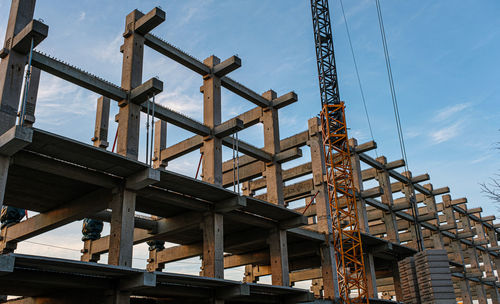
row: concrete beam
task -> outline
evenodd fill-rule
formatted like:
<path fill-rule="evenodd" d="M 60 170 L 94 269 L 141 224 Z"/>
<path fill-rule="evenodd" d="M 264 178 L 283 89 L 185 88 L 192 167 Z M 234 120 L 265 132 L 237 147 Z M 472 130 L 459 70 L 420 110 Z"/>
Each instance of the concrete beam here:
<path fill-rule="evenodd" d="M 289 105 L 298 101 L 298 98 L 296 93 L 292 91 L 292 92 L 287 93 L 273 100 L 272 101 L 272 107 L 276 109 L 280 109 L 281 108 Z"/>
<path fill-rule="evenodd" d="M 67 203 L 58 208 L 45 213 L 39 214 L 17 224 L 5 228 L 3 234 L 2 247 L 5 247 L 7 243 L 16 243 L 41 234 L 93 214 L 107 208 L 108 204 L 112 197 L 111 191 L 106 189 L 102 189 L 93 192 L 87 195 Z"/>
<path fill-rule="evenodd" d="M 152 78 L 139 86 L 131 90 L 129 99 L 130 103 L 141 104 L 149 100 L 153 95 L 157 95 L 163 91 L 163 82 L 156 78 Z"/>
<path fill-rule="evenodd" d="M 243 121 L 238 118 L 234 118 L 214 127 L 214 135 L 217 137 L 222 138 L 230 135 L 244 129 L 244 126 Z"/>
<path fill-rule="evenodd" d="M 302 150 L 299 148 L 293 148 L 276 154 L 274 158 L 277 163 L 282 163 L 286 162 L 302 157 Z"/>
<path fill-rule="evenodd" d="M 272 161 L 272 155 L 254 146 L 240 140 L 238 143 L 239 151 L 249 156 L 253 157 L 257 159 L 265 162 L 269 162 Z M 233 139 L 229 137 L 226 137 L 222 139 L 222 144 L 227 147 L 232 148 L 233 146 Z"/>
<path fill-rule="evenodd" d="M 156 274 L 152 272 L 141 272 L 130 277 L 120 280 L 118 289 L 121 291 L 135 291 L 140 290 L 146 288 L 156 287 Z"/>
<path fill-rule="evenodd" d="M 210 74 L 210 68 L 198 60 L 165 41 L 151 34 L 145 34 L 145 44 L 149 47 L 171 59 L 181 64 L 199 74 L 203 76 Z"/>
<path fill-rule="evenodd" d="M 237 297 L 245 296 L 249 296 L 250 294 L 250 286 L 246 284 L 240 284 L 238 285 L 223 287 L 216 288 L 215 293 L 215 297 L 218 299 L 223 299 L 221 300 L 229 299 Z"/>
<path fill-rule="evenodd" d="M 135 22 L 135 32 L 140 33 L 138 34 L 144 35 L 148 33 L 164 21 L 165 21 L 166 17 L 166 16 L 165 12 L 161 9 L 157 7 L 156 7 L 136 21 Z"/>
<path fill-rule="evenodd" d="M 206 136 L 210 135 L 211 131 L 209 127 L 201 123 L 182 114 L 169 109 L 158 104 L 155 104 L 155 117 L 181 128 L 194 133 L 202 136 Z M 147 114 L 148 102 L 149 104 L 150 113 L 152 114 L 152 102 L 146 100 L 141 106 L 141 111 Z"/>
<path fill-rule="evenodd" d="M 32 142 L 33 130 L 30 128 L 23 127 L 16 125 L 0 136 L 0 155 L 7 156 L 11 156 L 21 150 Z"/>
<path fill-rule="evenodd" d="M 246 197 L 241 196 L 237 196 L 223 201 L 217 202 L 215 204 L 215 209 L 214 207 L 215 212 L 220 213 L 225 213 L 243 208 L 247 206 L 247 202 Z"/>
<path fill-rule="evenodd" d="M 241 60 L 238 56 L 233 56 L 214 66 L 213 70 L 213 74 L 214 74 L 218 77 L 222 77 L 226 75 L 240 67 L 241 67 Z"/>
<path fill-rule="evenodd" d="M 144 188 L 152 184 L 156 183 L 160 181 L 160 171 L 156 169 L 151 168 L 147 168 L 127 178 L 125 186 L 127 189 L 136 191 Z"/>
<path fill-rule="evenodd" d="M 38 52 L 34 50 L 32 58 L 32 65 L 35 67 L 48 73 L 63 79 L 101 95 L 119 101 L 127 98 L 128 93 L 121 88 L 92 74 L 87 73 L 82 70 Z"/>
<path fill-rule="evenodd" d="M 12 49 L 18 52 L 24 54 L 28 54 L 30 51 L 31 45 L 31 41 L 33 38 L 33 49 L 44 40 L 48 35 L 48 31 L 49 27 L 41 22 L 37 20 L 33 20 L 25 26 L 14 38 L 12 44 Z"/>

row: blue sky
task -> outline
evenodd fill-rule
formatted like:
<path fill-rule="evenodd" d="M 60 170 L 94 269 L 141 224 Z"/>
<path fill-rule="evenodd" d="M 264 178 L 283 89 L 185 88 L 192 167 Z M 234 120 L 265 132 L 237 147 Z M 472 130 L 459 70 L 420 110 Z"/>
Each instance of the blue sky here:
<path fill-rule="evenodd" d="M 493 205 L 481 194 L 479 183 L 486 181 L 500 169 L 499 151 L 495 149 L 494 143 L 500 141 L 499 79 L 500 29 L 500 1 L 474 1 L 470 0 L 410 1 L 381 0 L 410 169 L 416 174 L 429 173 L 435 187 L 449 186 L 453 197 L 469 197 L 469 206 L 482 206 L 486 215 L 498 213 Z M 260 93 L 272 88 L 280 95 L 293 90 L 299 95 L 299 102 L 280 111 L 281 138 L 306 130 L 308 119 L 318 114 L 320 107 L 309 1 L 304 0 L 146 1 L 75 1 L 47 0 L 38 2 L 35 16 L 50 26 L 48 38 L 37 49 L 119 84 L 121 69 L 121 56 L 119 52 L 126 15 L 136 7 L 145 13 L 155 6 L 161 6 L 167 13 L 166 21 L 152 32 L 201 60 L 215 53 L 222 60 L 236 54 L 242 59 L 242 67 L 231 73 L 231 77 Z M 379 153 L 390 161 L 401 158 L 394 119 L 374 0 L 343 0 Z M 37 127 L 89 142 L 93 134 L 95 103 L 97 95 L 44 73 L 37 108 Z M 165 91 L 156 98 L 161 103 L 197 119 L 202 120 L 201 77 L 151 50 L 145 50 L 144 80 L 157 75 L 165 84 Z M 339 1 L 331 0 L 330 4 L 340 85 L 341 98 L 346 101 L 350 135 L 362 142 L 370 140 Z M 225 119 L 252 108 L 252 104 L 224 90 L 223 95 L 223 115 Z M 171 163 L 169 168 L 194 176 L 199 155 L 195 152 Z M 240 137 L 259 146 L 263 144 L 261 128 L 254 127 L 241 133 Z M 189 137 L 189 133 L 169 126 L 168 145 Z M 5 32 L 9 1 L 0 1 L 0 32 Z M 110 138 L 111 143 L 116 125 L 112 123 Z M 117 107 L 113 104 L 111 112 L 116 113 Z"/>

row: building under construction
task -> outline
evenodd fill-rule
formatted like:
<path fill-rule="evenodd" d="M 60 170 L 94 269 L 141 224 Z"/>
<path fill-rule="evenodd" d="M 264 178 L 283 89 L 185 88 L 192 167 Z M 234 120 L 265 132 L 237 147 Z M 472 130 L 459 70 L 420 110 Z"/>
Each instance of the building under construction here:
<path fill-rule="evenodd" d="M 242 67 L 237 55 L 223 60 L 211 55 L 202 62 L 149 32 L 165 20 L 165 12 L 157 7 L 146 13 L 134 10 L 124 18 L 122 82 L 116 85 L 34 49 L 48 36 L 48 26 L 34 19 L 35 0 L 12 0 L 0 65 L 0 196 L 5 212 L 0 243 L 0 294 L 8 296 L 4 301 L 15 304 L 78 303 L 331 303 L 339 297 L 337 234 L 334 230 L 321 122 L 317 116 L 308 120 L 308 130 L 281 139 L 278 125 L 280 108 L 293 107 L 299 98 L 293 91 L 280 96 L 272 90 L 260 94 L 229 77 L 230 72 Z M 453 198 L 449 188 L 430 184 L 429 175 L 404 171 L 404 160 L 387 160 L 383 155 L 375 159 L 365 153 L 377 147 L 375 142 L 360 143 L 350 138 L 348 151 L 355 191 L 355 206 L 361 239 L 366 291 L 369 303 L 499 303 L 500 226 L 493 223 L 496 217 L 482 215 L 482 208 L 467 209 L 467 198 Z M 36 128 L 35 111 L 41 72 L 48 73 L 101 95 L 97 102 L 95 130 L 92 145 Z M 203 83 L 203 123 L 153 102 L 163 90 L 162 80 L 155 78 L 143 80 L 144 47 L 150 48 L 197 73 Z M 16 244 L 83 218 L 88 234 L 82 242 L 81 261 L 16 254 Z M 201 180 L 170 171 L 167 163 L 197 149 L 201 151 Z M 256 106 L 252 109 L 226 121 L 221 120 L 221 93 L 222 87 Z M 140 119 L 141 113 L 146 113 L 151 121 L 151 147 L 145 162 L 138 160 Z M 199 276 L 170 273 L 168 264 L 199 256 L 203 266 Z M 263 124 L 264 147 L 257 147 L 232 135 L 257 124 Z M 132 268 L 133 245 L 147 242 L 150 248 L 147 269 Z M 174 145 L 166 146 L 168 123 L 189 131 L 192 136 Z M 118 103 L 116 147 L 110 148 L 114 136 L 107 136 L 111 102 Z M 246 269 L 242 281 L 225 280 L 223 270 L 242 266 Z M 242 154 L 236 161 L 222 159 L 222 145 Z M 303 164 L 284 170 L 281 164 L 301 158 Z M 310 290 L 294 288 L 294 282 L 311 281 Z M 110 235 L 101 236 L 102 222 L 110 223 Z M 288 209 L 289 202 L 305 200 L 304 207 Z M 19 210 L 29 210 L 38 213 L 25 220 Z M 262 276 L 271 276 L 272 284 L 257 283 Z M 310 149 L 310 160 L 302 156 L 302 149 Z M 349 203 L 340 199 L 337 208 L 343 208 Z M 363 186 L 374 181 L 379 184 L 371 189 Z M 347 291 L 354 296 L 362 290 L 351 289 Z M 233 190 L 235 184 L 241 185 L 242 193 Z M 99 256 L 108 253 L 108 261 L 101 261 Z M 165 249 L 164 242 L 177 244 Z M 347 266 L 342 273 L 353 273 Z"/>

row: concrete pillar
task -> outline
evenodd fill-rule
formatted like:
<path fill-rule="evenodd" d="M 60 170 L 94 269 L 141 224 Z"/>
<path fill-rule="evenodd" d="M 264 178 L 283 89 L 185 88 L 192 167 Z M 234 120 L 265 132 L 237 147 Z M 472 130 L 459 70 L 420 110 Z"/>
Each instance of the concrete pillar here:
<path fill-rule="evenodd" d="M 112 210 L 111 225 L 109 247 L 108 264 L 114 265 L 132 267 L 133 247 L 134 215 L 135 213 L 136 193 L 125 189 L 120 189 L 114 196 L 110 206 Z"/>
<path fill-rule="evenodd" d="M 368 296 L 371 298 L 378 298 L 378 294 L 376 280 L 376 275 L 373 254 L 369 252 L 364 252 L 363 257 L 365 265 L 365 270 L 367 282 Z M 363 185 L 360 158 L 355 151 L 357 144 L 357 140 L 352 137 L 349 141 L 350 149 L 352 153 L 351 160 L 352 171 L 354 186 L 357 193 L 361 193 L 363 190 Z M 366 210 L 366 205 L 362 199 L 358 198 L 357 201 L 357 206 L 358 219 L 360 227 L 360 231 L 363 233 L 369 233 L 368 217 Z"/>
<path fill-rule="evenodd" d="M 290 286 L 288 258 L 287 239 L 286 230 L 282 230 L 278 228 L 270 230 L 268 241 L 269 246 L 270 250 L 270 259 L 272 279 L 272 285 L 285 286 Z"/>
<path fill-rule="evenodd" d="M 416 250 L 420 249 L 417 243 L 419 239 L 422 240 L 422 250 L 426 249 L 423 242 L 423 237 L 420 224 L 418 222 L 418 218 L 419 214 L 418 212 L 418 208 L 413 209 L 413 204 L 417 204 L 415 201 L 415 191 L 412 184 L 404 184 L 401 191 L 405 196 L 406 200 L 410 205 L 410 213 L 417 219 L 417 223 L 413 222 L 409 222 L 409 230 L 411 234 L 413 241 L 409 242 L 408 246 Z M 401 174 L 411 181 L 412 177 L 411 171 L 406 171 Z"/>
<path fill-rule="evenodd" d="M 109 121 L 110 103 L 110 99 L 102 96 L 98 98 L 96 112 L 95 128 L 94 132 L 94 136 L 91 140 L 93 141 L 93 146 L 105 149 L 109 146 L 108 139 L 108 127 Z"/>
<path fill-rule="evenodd" d="M 5 194 L 8 172 L 10 161 L 10 157 L 0 156 L 0 211 L 3 206 Z"/>
<path fill-rule="evenodd" d="M 202 268 L 201 275 L 203 276 L 224 279 L 224 264 L 223 233 L 223 215 L 216 213 L 207 213 L 204 217 L 204 222 L 202 223 L 203 237 L 203 247 Z"/>
<path fill-rule="evenodd" d="M 4 47 L 8 52 L 7 56 L 0 61 L 0 134 L 2 134 L 14 126 L 16 122 L 19 103 L 21 95 L 23 79 L 26 62 L 26 54 L 21 54 L 11 48 L 13 42 L 14 36 L 18 34 L 33 18 L 36 0 L 13 0 L 11 6 L 5 38 L 5 43 Z"/>
<path fill-rule="evenodd" d="M 26 102 L 24 120 L 24 126 L 32 127 L 35 122 L 35 113 L 37 97 L 40 78 L 41 74 L 41 70 L 32 66 L 31 69 L 30 84 L 28 90 L 27 98 Z"/>
<path fill-rule="evenodd" d="M 279 133 L 278 110 L 273 108 L 263 109 L 263 114 L 261 118 L 264 130 L 264 150 L 272 155 L 277 155 L 280 151 L 280 137 Z M 266 178 L 267 192 L 267 201 L 282 206 L 284 205 L 283 185 L 281 164 L 274 161 L 266 164 L 266 168 L 263 174 Z M 277 98 L 276 92 L 270 90 L 261 95 L 267 100 L 271 101 Z"/>
<path fill-rule="evenodd" d="M 220 78 L 214 75 L 205 75 L 203 81 L 202 89 L 204 106 L 203 110 L 204 124 L 212 128 L 220 124 L 221 122 L 221 83 Z M 216 185 L 222 185 L 222 140 L 216 137 L 208 136 L 204 138 L 203 147 L 203 163 L 202 174 L 203 180 Z M 220 63 L 220 59 L 215 56 L 211 56 L 204 60 L 204 64 L 212 68 L 216 65 Z"/>
<path fill-rule="evenodd" d="M 326 182 L 324 181 L 325 169 L 325 162 L 321 135 L 320 130 L 320 123 L 318 118 L 313 118 L 308 120 L 309 139 L 308 144 L 310 148 L 314 188 L 313 195 L 316 195 L 315 201 L 318 232 L 323 233 L 327 236 L 332 235 L 332 221 L 330 211 L 330 207 L 328 199 L 328 191 Z M 326 299 L 334 299 L 339 297 L 336 265 L 335 256 L 335 252 L 331 243 L 328 238 L 321 247 L 321 261 L 323 284 L 323 297 Z"/>
<path fill-rule="evenodd" d="M 161 120 L 155 122 L 154 146 L 154 150 L 153 167 L 156 168 L 161 168 L 159 167 L 165 168 L 167 164 L 161 162 L 161 150 L 165 149 L 167 145 L 167 122 Z"/>
<path fill-rule="evenodd" d="M 388 172 L 385 170 L 377 170 L 377 174 L 376 178 L 379 184 L 383 191 L 380 201 L 391 208 L 394 206 L 392 194 L 390 180 Z M 383 213 L 383 219 L 386 229 L 387 237 L 390 242 L 400 243 L 398 233 L 398 228 L 395 215 L 392 211 Z M 387 160 L 385 156 L 382 156 L 375 159 L 380 163 L 385 166 L 387 164 Z"/>
<path fill-rule="evenodd" d="M 431 234 L 431 238 L 433 242 L 433 248 L 438 249 L 444 249 L 444 244 L 441 232 L 439 230 L 439 217 L 437 210 L 436 202 L 435 200 L 435 196 L 431 194 L 431 195 L 426 196 L 424 200 L 424 203 L 427 208 L 427 212 L 430 213 L 434 213 L 435 215 L 435 219 L 430 221 L 427 222 L 429 222 L 437 227 L 438 227 L 438 231 L 432 231 Z M 433 188 L 432 184 L 427 184 L 423 187 L 432 192 Z"/>
<path fill-rule="evenodd" d="M 128 91 L 133 89 L 142 84 L 143 63 L 144 43 L 144 36 L 133 31 L 136 21 L 144 15 L 136 9 L 126 16 L 126 22 L 124 38 L 124 43 L 122 47 L 123 53 L 123 60 L 121 85 L 123 89 Z M 134 104 L 124 100 L 119 103 L 119 120 L 117 144 L 117 153 L 132 159 L 138 159 L 139 143 L 140 119 L 140 105 Z"/>

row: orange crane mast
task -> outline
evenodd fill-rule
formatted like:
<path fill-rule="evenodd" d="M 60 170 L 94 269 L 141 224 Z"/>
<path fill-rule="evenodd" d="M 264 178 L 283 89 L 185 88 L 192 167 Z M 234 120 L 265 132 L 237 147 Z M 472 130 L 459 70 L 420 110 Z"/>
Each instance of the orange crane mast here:
<path fill-rule="evenodd" d="M 350 152 L 345 114 L 345 105 L 340 99 L 335 61 L 332 33 L 329 11 L 328 0 L 311 0 L 311 6 L 314 34 L 321 102 L 321 122 L 323 143 L 326 167 L 328 191 L 328 197 L 332 222 L 333 240 L 336 258 L 336 265 L 340 303 L 369 303 L 366 275 L 365 271 L 359 221 L 357 212 L 355 191 L 352 172 L 351 156 Z"/>

